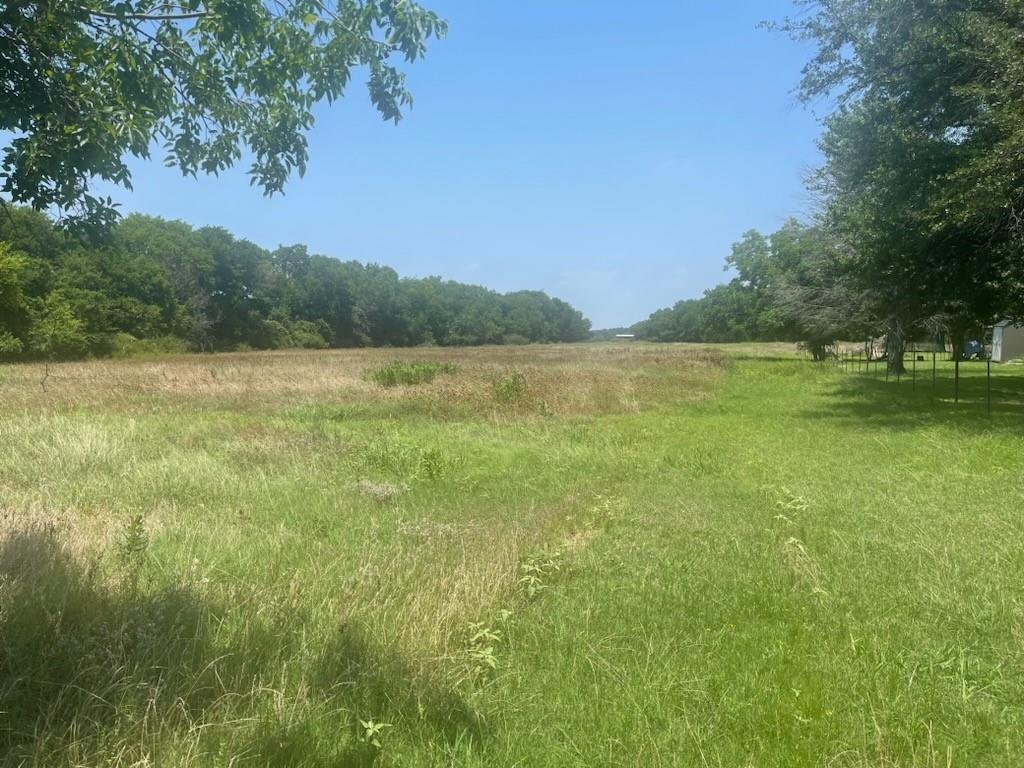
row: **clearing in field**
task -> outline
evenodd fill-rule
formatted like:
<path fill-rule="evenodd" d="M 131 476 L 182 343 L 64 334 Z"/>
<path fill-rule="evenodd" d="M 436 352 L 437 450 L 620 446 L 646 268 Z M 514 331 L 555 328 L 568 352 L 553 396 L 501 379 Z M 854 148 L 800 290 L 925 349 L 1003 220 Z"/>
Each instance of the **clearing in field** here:
<path fill-rule="evenodd" d="M 242 354 L 76 363 L 42 367 L 0 366 L 0 764 L 78 766 L 596 766 L 1016 766 L 1024 762 L 1024 441 L 1018 369 L 999 369 L 995 414 L 985 417 L 983 380 L 968 369 L 960 408 L 947 401 L 948 371 L 935 392 L 810 364 L 784 346 L 595 345 Z"/>

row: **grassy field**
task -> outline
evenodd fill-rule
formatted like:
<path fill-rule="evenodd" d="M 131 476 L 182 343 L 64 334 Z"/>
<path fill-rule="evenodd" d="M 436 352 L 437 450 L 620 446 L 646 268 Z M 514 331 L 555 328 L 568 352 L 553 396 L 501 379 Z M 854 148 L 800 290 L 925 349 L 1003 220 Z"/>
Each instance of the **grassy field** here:
<path fill-rule="evenodd" d="M 1024 368 L 997 368 L 993 415 L 986 415 L 983 367 L 965 364 L 961 403 L 954 407 L 947 363 L 933 392 L 929 364 L 915 386 L 810 363 L 785 346 L 609 345 L 248 354 L 69 364 L 42 366 L 0 366 L 0 766 L 830 766 L 1018 766 L 1024 763 Z"/>

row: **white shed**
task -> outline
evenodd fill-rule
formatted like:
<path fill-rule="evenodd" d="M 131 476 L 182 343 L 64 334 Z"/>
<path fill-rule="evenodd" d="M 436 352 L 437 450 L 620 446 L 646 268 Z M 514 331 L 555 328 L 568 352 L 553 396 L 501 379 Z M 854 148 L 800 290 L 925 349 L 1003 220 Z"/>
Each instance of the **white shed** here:
<path fill-rule="evenodd" d="M 1007 362 L 1015 358 L 1024 356 L 1024 328 L 1013 324 L 1009 321 L 1004 320 L 993 326 L 991 358 L 993 362 Z"/>

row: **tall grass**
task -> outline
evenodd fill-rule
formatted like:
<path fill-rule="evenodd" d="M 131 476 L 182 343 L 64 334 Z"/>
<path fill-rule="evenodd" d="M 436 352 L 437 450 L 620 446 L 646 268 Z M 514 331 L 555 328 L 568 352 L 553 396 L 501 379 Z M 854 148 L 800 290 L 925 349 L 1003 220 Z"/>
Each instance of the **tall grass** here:
<path fill-rule="evenodd" d="M 682 346 L 581 346 L 409 351 L 412 363 L 454 363 L 457 369 L 412 386 L 381 387 L 368 374 L 393 362 L 386 351 L 297 352 L 54 365 L 44 393 L 33 366 L 0 367 L 0 765 L 346 766 L 665 765 L 1014 766 L 1024 757 L 1024 685 L 1016 671 L 1024 658 L 1024 551 L 1020 544 L 1021 417 L 1009 403 L 1022 389 L 1017 373 L 1001 372 L 998 387 L 1008 405 L 985 417 L 983 380 L 967 370 L 961 403 L 801 361 L 782 348 L 723 351 Z"/>
<path fill-rule="evenodd" d="M 450 375 L 456 372 L 457 368 L 454 363 L 446 361 L 394 361 L 368 371 L 368 378 L 384 387 L 406 386 L 429 383 L 442 374 Z"/>

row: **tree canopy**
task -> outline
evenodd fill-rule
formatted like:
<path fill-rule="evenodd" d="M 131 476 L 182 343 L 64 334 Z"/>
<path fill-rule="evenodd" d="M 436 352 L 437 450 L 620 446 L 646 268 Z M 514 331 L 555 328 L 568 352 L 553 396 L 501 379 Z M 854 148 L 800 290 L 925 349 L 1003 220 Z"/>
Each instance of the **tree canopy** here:
<path fill-rule="evenodd" d="M 505 344 L 586 340 L 591 323 L 567 303 L 535 290 L 504 294 L 435 277 L 401 279 L 392 268 L 309 253 L 304 245 L 281 246 L 271 252 L 217 227 L 192 228 L 186 223 L 133 214 L 115 223 L 103 245 L 87 246 L 56 228 L 44 214 L 19 207 L 0 217 L 0 359 L 64 358 L 152 351 L 208 351 L 256 348 Z"/>
<path fill-rule="evenodd" d="M 155 143 L 161 145 L 166 162 L 186 174 L 219 173 L 245 158 L 252 182 L 269 195 L 281 191 L 292 172 L 304 173 L 308 157 L 306 133 L 313 126 L 313 105 L 341 98 L 356 71 L 366 71 L 369 98 L 384 119 L 397 121 L 412 99 L 398 62 L 419 59 L 429 38 L 445 35 L 445 21 L 409 0 L 48 0 L 9 0 L 0 7 L 0 129 L 13 134 L 0 163 L 1 188 L 9 200 L 43 210 L 59 209 L 71 222 L 106 225 L 114 218 L 114 202 L 89 193 L 94 178 L 132 186 L 126 156 L 148 157 Z"/>
<path fill-rule="evenodd" d="M 1024 203 L 1024 172 L 1019 160 L 1024 133 L 1024 8 L 1012 0 L 816 0 L 802 3 L 808 12 L 783 26 L 791 33 L 816 44 L 818 52 L 805 68 L 798 93 L 806 100 L 834 97 L 839 105 L 826 121 L 821 146 L 826 160 L 817 181 L 826 198 L 825 218 L 850 247 L 868 312 L 883 322 L 888 336 L 897 340 L 926 328 L 942 328 L 957 339 L 971 326 L 988 324 L 998 317 L 1021 317 L 1024 268 L 1020 222 Z"/>

